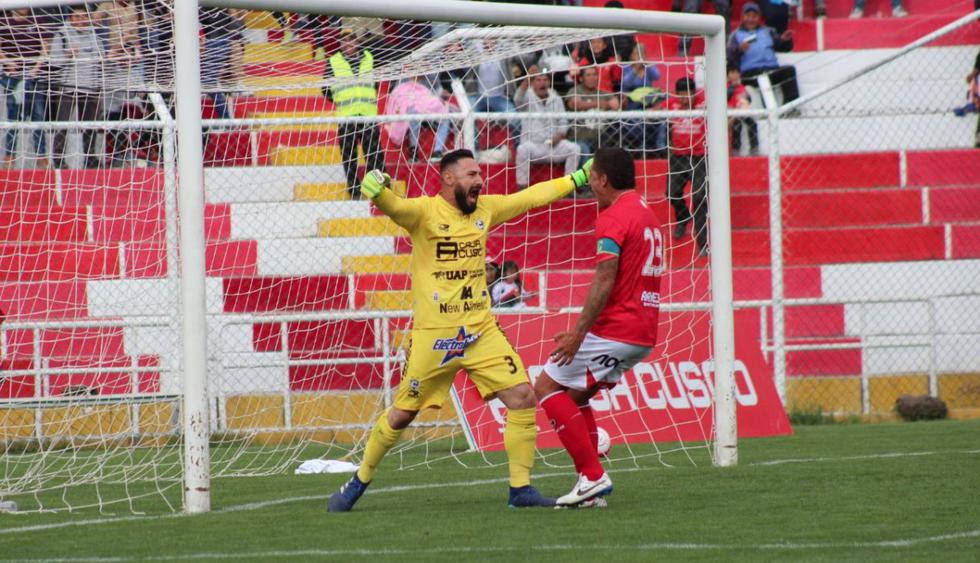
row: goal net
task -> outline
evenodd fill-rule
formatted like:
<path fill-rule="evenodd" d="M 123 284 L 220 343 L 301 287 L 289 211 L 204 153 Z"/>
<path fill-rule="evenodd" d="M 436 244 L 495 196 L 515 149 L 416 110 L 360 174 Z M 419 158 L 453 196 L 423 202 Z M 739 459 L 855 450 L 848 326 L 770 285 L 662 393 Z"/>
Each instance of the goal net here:
<path fill-rule="evenodd" d="M 356 192 L 365 170 L 385 169 L 402 197 L 434 196 L 438 191 L 438 157 L 457 148 L 471 149 L 482 166 L 484 194 L 511 194 L 532 183 L 571 173 L 599 147 L 623 146 L 637 159 L 637 186 L 663 226 L 649 249 L 651 262 L 661 275 L 659 345 L 621 384 L 593 399 L 598 423 L 611 437 L 610 464 L 635 464 L 648 457 L 667 463 L 712 463 L 714 385 L 712 291 L 707 214 L 707 152 L 698 139 L 705 123 L 704 56 L 672 57 L 678 35 L 585 29 L 464 24 L 203 7 L 199 10 L 202 106 L 207 334 L 207 395 L 211 477 L 290 474 L 306 459 L 342 459 L 357 463 L 369 428 L 391 401 L 400 380 L 411 323 L 410 238 Z M 4 25 L 22 25 L 15 48 L 1 47 L 23 77 L 6 98 L 5 170 L 0 172 L 6 237 L 0 262 L 3 363 L 0 383 L 0 499 L 16 501 L 20 510 L 152 511 L 182 508 L 183 455 L 180 265 L 174 74 L 173 5 L 162 0 L 90 10 L 86 7 L 4 14 Z M 490 230 L 484 250 L 495 315 L 534 379 L 541 372 L 555 333 L 573 326 L 594 274 L 596 202 L 587 189 Z M 502 464 L 502 404 L 483 402 L 461 375 L 443 409 L 423 412 L 382 467 L 385 471 L 451 461 L 471 465 Z M 738 406 L 762 420 L 772 416 L 771 386 L 757 340 L 759 317 L 736 313 L 737 357 L 734 368 Z M 543 416 L 539 415 L 539 465 L 571 466 Z M 33 40 L 48 48 L 41 80 L 31 75 L 39 59 Z"/>

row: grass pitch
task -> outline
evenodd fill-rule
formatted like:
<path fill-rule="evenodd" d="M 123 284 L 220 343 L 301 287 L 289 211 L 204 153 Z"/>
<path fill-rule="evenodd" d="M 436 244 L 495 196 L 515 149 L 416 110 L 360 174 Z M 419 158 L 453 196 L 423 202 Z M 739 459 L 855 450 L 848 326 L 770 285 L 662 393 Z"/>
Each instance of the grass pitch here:
<path fill-rule="evenodd" d="M 212 513 L 194 516 L 164 514 L 107 516 L 92 512 L 69 514 L 0 514 L 0 559 L 131 560 L 374 560 L 382 558 L 432 561 L 607 560 L 918 560 L 975 561 L 980 557 L 980 421 L 948 421 L 928 423 L 800 427 L 792 437 L 740 441 L 740 466 L 724 469 L 686 463 L 668 467 L 652 456 L 610 466 L 616 489 L 607 508 L 573 510 L 507 509 L 506 467 L 464 468 L 450 458 L 426 469 L 394 470 L 390 459 L 352 514 L 327 514 L 325 500 L 347 477 L 343 475 L 297 476 L 215 480 Z M 538 466 L 535 483 L 545 494 L 562 495 L 575 481 L 571 471 Z"/>

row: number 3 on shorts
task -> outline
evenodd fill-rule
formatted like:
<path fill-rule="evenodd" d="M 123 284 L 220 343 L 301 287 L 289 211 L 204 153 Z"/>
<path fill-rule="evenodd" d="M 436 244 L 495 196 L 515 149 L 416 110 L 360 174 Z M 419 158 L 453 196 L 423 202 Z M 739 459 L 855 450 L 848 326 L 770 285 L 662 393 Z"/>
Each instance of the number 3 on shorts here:
<path fill-rule="evenodd" d="M 504 357 L 504 358 L 508 365 L 510 370 L 509 373 L 514 374 L 518 372 L 518 368 L 514 361 L 513 357 L 508 355 Z"/>

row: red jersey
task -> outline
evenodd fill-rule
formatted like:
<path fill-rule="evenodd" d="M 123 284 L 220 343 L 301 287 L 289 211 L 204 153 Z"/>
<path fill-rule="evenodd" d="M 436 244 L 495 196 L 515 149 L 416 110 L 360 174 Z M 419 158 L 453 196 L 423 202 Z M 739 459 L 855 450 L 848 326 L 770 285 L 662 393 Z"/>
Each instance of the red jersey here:
<path fill-rule="evenodd" d="M 672 154 L 681 155 L 705 155 L 705 148 L 706 128 L 704 118 L 699 117 L 691 118 L 670 118 L 670 149 Z M 667 110 L 687 110 L 678 99 L 670 99 L 667 104 Z M 704 108 L 704 97 L 698 94 L 695 98 L 695 109 Z"/>
<path fill-rule="evenodd" d="M 741 84 L 733 85 L 729 84 L 728 91 L 729 89 L 728 107 L 737 110 L 740 99 L 744 96 L 748 96 L 745 86 Z"/>
<path fill-rule="evenodd" d="M 591 329 L 592 333 L 603 338 L 636 345 L 653 347 L 656 343 L 660 297 L 660 282 L 664 261 L 664 240 L 654 213 L 637 191 L 626 191 L 614 203 L 599 214 L 595 225 L 598 242 L 597 263 L 618 256 L 619 260 L 615 284 L 604 308 Z"/>

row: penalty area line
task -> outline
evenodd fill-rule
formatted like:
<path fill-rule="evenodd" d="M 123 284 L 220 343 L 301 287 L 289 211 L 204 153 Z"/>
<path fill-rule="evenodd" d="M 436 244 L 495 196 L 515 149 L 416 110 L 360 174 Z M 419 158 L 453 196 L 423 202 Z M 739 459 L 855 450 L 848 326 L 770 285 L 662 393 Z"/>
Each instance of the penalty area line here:
<path fill-rule="evenodd" d="M 55 529 L 141 521 L 148 521 L 203 516 L 210 514 L 218 514 L 251 511 L 286 504 L 301 502 L 323 501 L 329 498 L 332 492 L 325 494 L 299 496 L 233 505 L 202 514 L 173 513 L 156 515 L 128 516 L 79 520 L 68 520 L 60 522 L 12 527 L 0 529 L 0 536 L 11 534 L 25 533 Z M 946 451 L 899 452 L 846 456 L 840 457 L 794 458 L 746 463 L 745 466 L 770 466 L 795 463 L 853 461 L 889 458 L 916 457 L 953 454 L 980 454 L 980 450 L 948 450 Z M 457 487 L 465 487 L 505 483 L 509 481 L 507 477 L 486 479 L 448 482 L 399 485 L 369 489 L 365 494 L 378 494 Z M 661 467 L 634 467 L 608 470 L 611 474 L 629 473 L 659 469 Z M 568 472 L 534 474 L 534 479 L 544 479 L 573 476 Z"/>
<path fill-rule="evenodd" d="M 980 538 L 980 530 L 969 530 L 926 537 L 891 540 L 852 542 L 781 542 L 754 544 L 674 543 L 670 542 L 638 544 L 634 545 L 564 544 L 521 546 L 452 546 L 416 549 L 383 548 L 379 549 L 356 548 L 327 550 L 312 549 L 241 552 L 205 552 L 177 555 L 156 556 L 138 559 L 144 561 L 168 561 L 214 559 L 253 559 L 358 556 L 367 557 L 386 556 L 417 556 L 447 554 L 471 555 L 476 554 L 581 551 L 602 551 L 606 552 L 625 551 L 690 551 L 695 550 L 734 551 L 812 551 L 829 549 L 882 548 L 904 548 L 918 545 L 968 539 Z M 83 557 L 64 559 L 7 560 L 11 561 L 78 562 L 111 562 L 125 560 L 120 557 Z"/>

